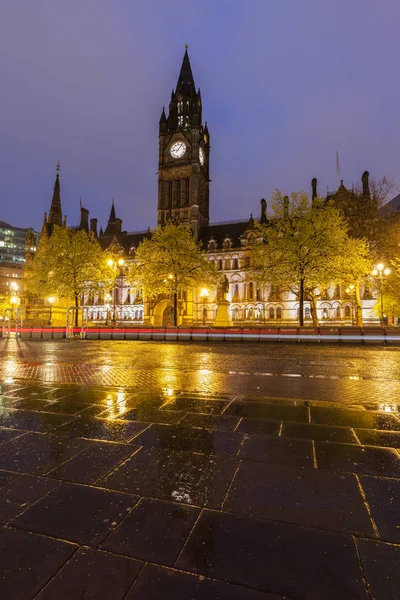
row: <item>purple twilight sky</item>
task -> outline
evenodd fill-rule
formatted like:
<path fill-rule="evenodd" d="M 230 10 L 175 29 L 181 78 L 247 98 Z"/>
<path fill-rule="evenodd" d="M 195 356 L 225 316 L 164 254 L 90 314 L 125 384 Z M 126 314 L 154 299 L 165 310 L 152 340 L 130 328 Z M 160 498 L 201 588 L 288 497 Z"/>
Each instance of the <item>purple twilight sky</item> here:
<path fill-rule="evenodd" d="M 41 227 L 43 212 L 49 210 L 57 158 L 61 163 L 62 208 L 72 226 L 79 221 L 79 198 L 104 227 L 114 196 L 117 214 L 128 231 L 145 229 L 156 224 L 158 125 L 162 105 L 168 106 L 171 90 L 175 85 L 187 43 L 196 85 L 202 87 L 203 117 L 208 121 L 211 138 L 211 221 L 232 220 L 258 215 L 261 196 L 268 200 L 275 187 L 287 192 L 301 188 L 309 190 L 311 177 L 317 176 L 321 195 L 336 187 L 335 154 L 338 149 L 342 177 L 350 187 L 367 168 L 376 179 L 386 175 L 400 188 L 399 134 L 400 80 L 398 75 L 400 0 L 86 0 L 1 0 L 0 7 L 0 219 L 22 227 Z"/>

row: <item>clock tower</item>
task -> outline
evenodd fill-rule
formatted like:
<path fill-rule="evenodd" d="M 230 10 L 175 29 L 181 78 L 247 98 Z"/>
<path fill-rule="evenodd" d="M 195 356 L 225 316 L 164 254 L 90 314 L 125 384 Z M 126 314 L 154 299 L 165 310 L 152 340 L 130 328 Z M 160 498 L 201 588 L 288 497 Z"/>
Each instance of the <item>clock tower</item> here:
<path fill-rule="evenodd" d="M 186 49 L 176 87 L 172 92 L 168 116 L 163 108 L 159 124 L 159 158 L 158 181 L 158 225 L 162 225 L 172 218 L 182 223 L 190 225 L 194 235 L 198 240 L 200 228 L 209 224 L 209 159 L 210 143 L 207 123 L 203 128 L 202 119 L 202 106 L 200 89 L 196 90 L 186 45 Z"/>

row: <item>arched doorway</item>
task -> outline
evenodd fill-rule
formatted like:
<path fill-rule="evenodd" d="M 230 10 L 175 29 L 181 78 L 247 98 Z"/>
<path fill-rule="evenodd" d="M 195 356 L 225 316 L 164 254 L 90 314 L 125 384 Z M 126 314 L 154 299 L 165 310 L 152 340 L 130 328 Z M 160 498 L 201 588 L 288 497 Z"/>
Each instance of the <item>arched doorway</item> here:
<path fill-rule="evenodd" d="M 165 327 L 173 324 L 173 306 L 171 300 L 167 299 L 159 301 L 156 305 L 154 309 L 154 313 L 153 325 L 160 327 Z"/>
<path fill-rule="evenodd" d="M 171 306 L 167 306 L 164 310 L 162 317 L 162 326 L 165 327 L 172 325 L 173 319 L 173 309 Z"/>

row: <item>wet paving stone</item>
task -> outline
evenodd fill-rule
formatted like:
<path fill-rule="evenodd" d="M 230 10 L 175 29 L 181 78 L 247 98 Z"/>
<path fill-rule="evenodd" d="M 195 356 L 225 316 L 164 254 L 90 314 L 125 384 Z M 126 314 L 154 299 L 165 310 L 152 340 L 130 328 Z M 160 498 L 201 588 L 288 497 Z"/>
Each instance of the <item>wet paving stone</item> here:
<path fill-rule="evenodd" d="M 211 511 L 205 511 L 200 517 L 177 564 L 178 568 L 206 576 L 293 598 L 312 600 L 336 600 L 341 599 L 368 600 L 353 539 L 349 535 L 303 528 L 299 526 L 252 519 L 247 517 Z"/>
<path fill-rule="evenodd" d="M 189 426 L 222 431 L 233 431 L 236 427 L 240 420 L 240 418 L 231 416 L 207 414 L 193 413 L 195 414 L 187 414 L 180 422 L 180 424 Z"/>
<path fill-rule="evenodd" d="M 137 433 L 144 430 L 148 425 L 143 423 L 135 422 L 127 422 L 119 420 L 103 420 L 87 417 L 84 413 L 65 426 L 58 428 L 57 435 L 73 438 L 81 437 L 96 440 L 103 440 L 113 442 L 127 442 L 133 438 Z"/>
<path fill-rule="evenodd" d="M 400 448 L 400 432 L 385 431 L 381 431 L 364 429 L 356 429 L 355 432 L 361 443 L 361 444 L 395 448 Z"/>
<path fill-rule="evenodd" d="M 131 395 L 124 392 L 116 392 L 115 390 L 93 389 L 83 389 L 70 395 L 69 397 L 72 402 L 83 403 L 98 404 L 108 406 L 111 404 L 115 404 L 125 401 L 131 397 Z"/>
<path fill-rule="evenodd" d="M 187 504 L 217 508 L 221 505 L 238 464 L 237 459 L 221 456 L 207 456 L 200 454 L 185 452 L 164 451 L 152 448 L 143 448 L 110 475 L 98 484 L 103 487 Z"/>
<path fill-rule="evenodd" d="M 370 589 L 371 596 L 375 600 L 398 600 L 400 597 L 400 571 L 399 567 L 400 561 L 400 546 L 360 539 L 358 545 L 362 563 Z"/>
<path fill-rule="evenodd" d="M 84 403 L 73 402 L 68 399 L 64 399 L 56 401 L 52 401 L 48 408 L 47 407 L 48 412 L 56 413 L 60 413 L 68 415 L 74 415 L 88 409 L 88 405 Z M 100 407 L 97 407 L 97 412 L 100 412 Z"/>
<path fill-rule="evenodd" d="M 42 385 L 29 385 L 31 386 L 20 387 L 14 390 L 10 391 L 3 395 L 7 395 L 8 397 L 21 398 L 41 398 L 46 397 L 52 393 L 56 393 L 57 388 L 55 386 L 51 387 L 46 386 Z M 63 395 L 67 394 L 62 390 Z"/>
<path fill-rule="evenodd" d="M 162 449 L 170 450 L 196 452 L 207 454 L 214 454 L 221 455 L 236 456 L 243 438 L 243 434 L 238 433 L 191 428 L 179 425 L 153 425 L 135 438 L 135 444 Z"/>
<path fill-rule="evenodd" d="M 284 465 L 292 465 L 304 467 L 313 467 L 313 455 L 312 442 L 309 440 L 298 440 L 286 439 L 275 437 L 270 437 L 263 435 L 250 434 L 244 441 L 239 453 L 239 458 L 257 461 L 262 461 Z"/>
<path fill-rule="evenodd" d="M 373 517 L 377 526 L 381 539 L 400 544 L 400 480 L 396 479 L 386 479 L 375 477 L 361 476 L 360 480 L 366 496 Z"/>
<path fill-rule="evenodd" d="M 100 544 L 136 503 L 139 497 L 96 488 L 68 483 L 61 483 L 60 485 L 11 522 L 10 526 L 92 546 Z"/>
<path fill-rule="evenodd" d="M 1 566 L 0 579 L 1 598 L 5 600 L 26 600 L 34 597 L 41 589 L 57 572 L 73 553 L 77 549 L 77 545 L 19 530 L 0 527 L 0 562 Z"/>
<path fill-rule="evenodd" d="M 49 473 L 48 476 L 77 483 L 88 484 L 94 484 L 100 479 L 104 477 L 108 474 L 117 466 L 136 451 L 140 446 L 118 444 L 109 442 L 92 442 L 90 446 L 78 455 Z"/>
<path fill-rule="evenodd" d="M 234 401 L 227 409 L 224 414 L 246 417 L 259 419 L 280 420 L 284 420 L 296 422 L 308 423 L 308 408 L 303 406 L 284 406 L 251 402 L 238 402 Z"/>
<path fill-rule="evenodd" d="M 382 413 L 374 413 L 369 411 L 349 410 L 345 410 L 337 408 L 327 408 L 311 407 L 311 422 L 317 424 L 342 426 L 347 427 L 388 430 L 400 430 L 400 421 L 394 415 Z"/>
<path fill-rule="evenodd" d="M 191 413 L 217 414 L 221 414 L 222 412 L 229 403 L 229 401 L 219 400 L 203 400 L 198 398 L 184 397 L 178 397 L 177 399 L 165 406 L 163 410 L 168 411 L 172 410 L 177 411 L 187 411 Z"/>
<path fill-rule="evenodd" d="M 49 492 L 59 485 L 59 481 L 30 475 L 22 475 L 7 485 L 1 490 L 0 499 L 0 523 L 7 523 Z"/>
<path fill-rule="evenodd" d="M 68 460 L 86 448 L 89 442 L 82 439 L 68 440 L 64 440 L 57 437 L 38 433 L 28 433 L 21 437 L 10 441 L 0 446 L 0 468 L 12 471 L 42 475 L 55 468 L 64 462 Z"/>
<path fill-rule="evenodd" d="M 132 589 L 127 596 L 125 600 L 172 600 L 284 600 L 281 596 L 271 595 L 244 587 L 213 580 L 153 565 L 146 564 L 140 574 Z"/>
<path fill-rule="evenodd" d="M 250 433 L 270 435 L 278 435 L 280 431 L 281 425 L 281 421 L 273 421 L 261 419 L 247 418 L 243 418 L 237 428 L 238 432 Z"/>
<path fill-rule="evenodd" d="M 102 551 L 84 547 L 78 550 L 43 590 L 36 596 L 34 600 L 74 600 L 92 598 L 98 600 L 123 600 L 126 594 L 139 573 L 143 563 L 126 557 L 118 556 Z"/>
<path fill-rule="evenodd" d="M 116 553 L 147 561 L 169 566 L 173 566 L 180 553 L 189 534 L 201 510 L 180 504 L 145 498 L 140 501 L 131 512 L 105 542 L 104 548 Z"/>
<path fill-rule="evenodd" d="M 44 411 L 51 412 L 50 407 L 52 402 L 48 400 L 32 398 L 28 398 L 26 399 L 14 400 L 12 407 L 13 408 L 24 410 L 40 411 Z"/>
<path fill-rule="evenodd" d="M 352 445 L 336 444 L 321 442 L 315 442 L 316 457 L 318 468 L 362 474 L 379 475 L 383 477 L 400 477 L 400 457 L 395 450 L 386 448 L 364 447 Z"/>
<path fill-rule="evenodd" d="M 18 477 L 20 477 L 20 473 L 15 473 L 8 471 L 0 471 L 0 487 L 1 489 L 4 485 L 5 486 Z"/>
<path fill-rule="evenodd" d="M 330 426 L 307 424 L 288 423 L 284 422 L 281 435 L 284 437 L 301 438 L 323 441 L 347 443 L 354 444 L 358 444 L 357 440 L 350 428 Z"/>
<path fill-rule="evenodd" d="M 242 461 L 223 507 L 227 511 L 245 514 L 251 516 L 307 526 L 368 536 L 375 537 L 373 527 L 365 505 L 355 476 L 350 474 L 334 474 L 316 470 L 287 467 Z"/>
<path fill-rule="evenodd" d="M 0 445 L 12 439 L 14 439 L 26 433 L 25 431 L 21 431 L 13 429 L 10 429 L 0 428 Z"/>
<path fill-rule="evenodd" d="M 147 407 L 140 407 L 129 410 L 119 417 L 123 420 L 138 421 L 149 423 L 167 424 L 179 422 L 186 413 L 182 411 L 164 410 L 152 409 Z"/>
<path fill-rule="evenodd" d="M 0 409 L 0 426 L 7 428 L 19 429 L 38 432 L 50 432 L 66 423 L 70 422 L 74 418 L 67 415 L 46 413 L 31 411 L 7 408 L 5 409 Z"/>

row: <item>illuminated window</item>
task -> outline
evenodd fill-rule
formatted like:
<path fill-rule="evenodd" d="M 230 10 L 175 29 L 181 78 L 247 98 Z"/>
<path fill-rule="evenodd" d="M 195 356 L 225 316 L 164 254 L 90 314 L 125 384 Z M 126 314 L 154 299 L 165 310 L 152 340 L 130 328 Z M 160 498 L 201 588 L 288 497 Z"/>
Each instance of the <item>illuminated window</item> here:
<path fill-rule="evenodd" d="M 348 318 L 351 316 L 350 306 L 346 305 L 345 308 L 345 317 Z"/>
<path fill-rule="evenodd" d="M 274 319 L 275 317 L 275 312 L 273 307 L 270 307 L 269 312 L 269 317 L 270 319 Z"/>
<path fill-rule="evenodd" d="M 277 319 L 281 319 L 282 317 L 282 311 L 281 307 L 277 307 L 276 311 L 276 315 Z"/>
<path fill-rule="evenodd" d="M 5 242 L 1 240 L 0 243 L 0 247 L 4 247 L 5 246 Z"/>
<path fill-rule="evenodd" d="M 179 116 L 178 119 L 178 127 L 182 127 L 183 125 L 183 116 Z"/>

